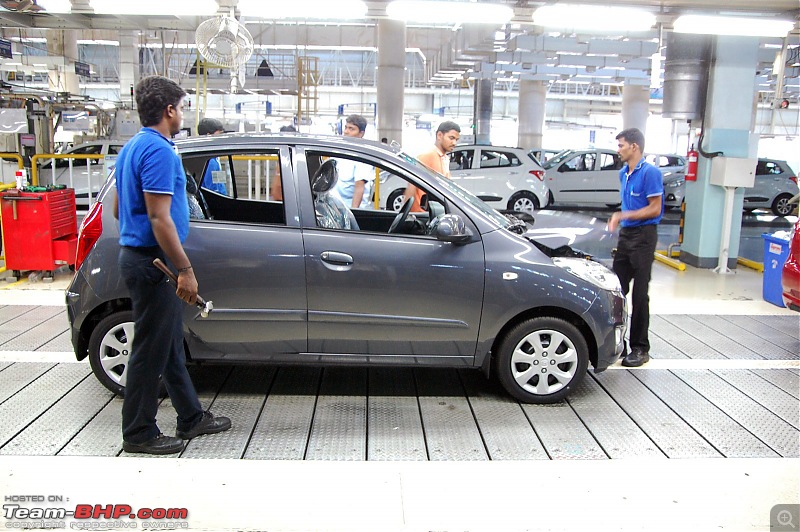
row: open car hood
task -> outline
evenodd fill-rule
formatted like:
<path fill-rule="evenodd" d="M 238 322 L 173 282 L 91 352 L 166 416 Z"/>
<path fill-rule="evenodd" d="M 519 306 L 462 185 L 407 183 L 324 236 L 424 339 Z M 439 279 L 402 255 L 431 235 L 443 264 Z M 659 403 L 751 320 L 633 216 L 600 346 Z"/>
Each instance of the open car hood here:
<path fill-rule="evenodd" d="M 574 254 L 587 254 L 596 259 L 611 259 L 611 250 L 617 246 L 617 235 L 606 230 L 607 220 L 576 212 L 567 211 L 539 210 L 531 216 L 524 216 L 514 215 L 526 222 L 526 228 L 523 236 L 537 243 L 539 248 L 544 247 L 552 251 L 549 256 L 566 256 Z"/>

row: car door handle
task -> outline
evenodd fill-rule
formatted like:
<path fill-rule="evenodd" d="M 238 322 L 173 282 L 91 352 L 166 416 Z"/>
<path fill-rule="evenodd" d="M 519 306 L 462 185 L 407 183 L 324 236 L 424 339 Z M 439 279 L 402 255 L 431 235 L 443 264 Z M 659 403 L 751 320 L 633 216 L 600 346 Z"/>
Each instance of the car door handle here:
<path fill-rule="evenodd" d="M 332 251 L 323 251 L 320 256 L 321 260 L 328 263 L 336 265 L 352 265 L 354 261 L 352 256 L 344 253 Z"/>

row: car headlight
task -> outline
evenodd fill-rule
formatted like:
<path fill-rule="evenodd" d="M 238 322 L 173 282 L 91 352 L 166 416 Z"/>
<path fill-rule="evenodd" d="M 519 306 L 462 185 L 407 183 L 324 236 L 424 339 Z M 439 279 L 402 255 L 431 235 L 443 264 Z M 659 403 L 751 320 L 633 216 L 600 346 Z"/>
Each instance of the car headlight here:
<path fill-rule="evenodd" d="M 680 179 L 666 184 L 665 186 L 668 188 L 677 188 L 684 185 L 685 181 L 684 179 Z"/>
<path fill-rule="evenodd" d="M 592 260 L 577 258 L 557 257 L 553 259 L 554 264 L 568 271 L 574 275 L 603 289 L 611 291 L 621 291 L 621 285 L 617 276 L 614 272 L 601 264 Z"/>

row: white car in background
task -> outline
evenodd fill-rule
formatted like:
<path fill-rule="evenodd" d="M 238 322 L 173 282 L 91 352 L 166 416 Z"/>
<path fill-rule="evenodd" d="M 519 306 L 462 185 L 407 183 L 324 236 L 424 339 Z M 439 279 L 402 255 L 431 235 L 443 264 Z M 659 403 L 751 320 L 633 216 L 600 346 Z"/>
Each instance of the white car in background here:
<path fill-rule="evenodd" d="M 620 187 L 619 172 L 623 164 L 618 154 L 614 150 L 600 149 L 589 149 L 587 150 L 569 150 L 555 156 L 543 163 L 546 183 L 549 188 L 553 203 L 557 205 L 568 204 L 617 206 L 620 202 Z"/>
<path fill-rule="evenodd" d="M 89 192 L 90 188 L 93 196 L 97 194 L 107 177 L 107 172 L 111 170 L 104 167 L 104 159 L 44 159 L 40 161 L 38 171 L 38 181 L 40 185 L 63 185 L 75 189 L 76 203 L 79 208 L 87 209 L 90 203 Z M 65 155 L 95 155 L 110 156 L 117 155 L 126 141 L 122 140 L 98 140 L 80 144 L 61 153 Z M 70 160 L 72 168 L 70 172 Z"/>
<path fill-rule="evenodd" d="M 456 147 L 450 155 L 450 173 L 453 181 L 497 210 L 508 210 L 531 213 L 548 205 L 549 192 L 544 182 L 544 170 L 533 157 L 521 148 L 484 145 L 461 145 Z M 398 210 L 401 205 L 404 189 L 399 188 L 390 181 L 381 183 L 381 204 L 388 210 Z"/>

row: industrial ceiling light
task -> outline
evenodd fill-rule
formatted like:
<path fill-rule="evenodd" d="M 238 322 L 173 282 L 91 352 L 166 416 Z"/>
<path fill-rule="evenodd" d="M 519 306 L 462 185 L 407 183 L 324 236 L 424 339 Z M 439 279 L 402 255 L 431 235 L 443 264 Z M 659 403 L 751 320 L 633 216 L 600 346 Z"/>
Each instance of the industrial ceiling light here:
<path fill-rule="evenodd" d="M 778 20 L 752 17 L 726 16 L 682 15 L 676 19 L 673 25 L 675 32 L 684 33 L 741 36 L 774 37 L 785 37 L 794 26 L 794 22 L 786 20 Z"/>
<path fill-rule="evenodd" d="M 172 16 L 211 16 L 217 14 L 218 6 L 216 0 L 171 0 L 167 3 L 163 0 L 139 0 L 131 1 L 109 0 L 90 0 L 89 2 L 96 14 L 127 15 L 148 15 L 153 16 L 157 15 Z"/>
<path fill-rule="evenodd" d="M 42 8 L 48 13 L 55 14 L 63 14 L 70 13 L 72 5 L 70 0 L 38 0 L 37 4 Z"/>
<path fill-rule="evenodd" d="M 239 0 L 238 7 L 243 16 L 266 19 L 325 19 L 342 20 L 361 19 L 365 18 L 367 11 L 367 4 L 361 0 L 289 0 L 282 2 L 266 2 L 262 0 Z"/>
<path fill-rule="evenodd" d="M 654 14 L 644 10 L 632 8 L 609 6 L 566 4 L 558 4 L 554 5 L 547 5 L 537 8 L 533 14 L 533 20 L 534 24 L 549 28 L 602 33 L 615 32 L 638 32 L 650 30 L 656 24 L 656 18 Z"/>
<path fill-rule="evenodd" d="M 389 18 L 408 22 L 427 23 L 469 23 L 504 24 L 511 20 L 513 16 L 513 10 L 507 6 L 485 2 L 481 2 L 434 0 L 395 0 L 387 5 L 386 11 Z"/>

